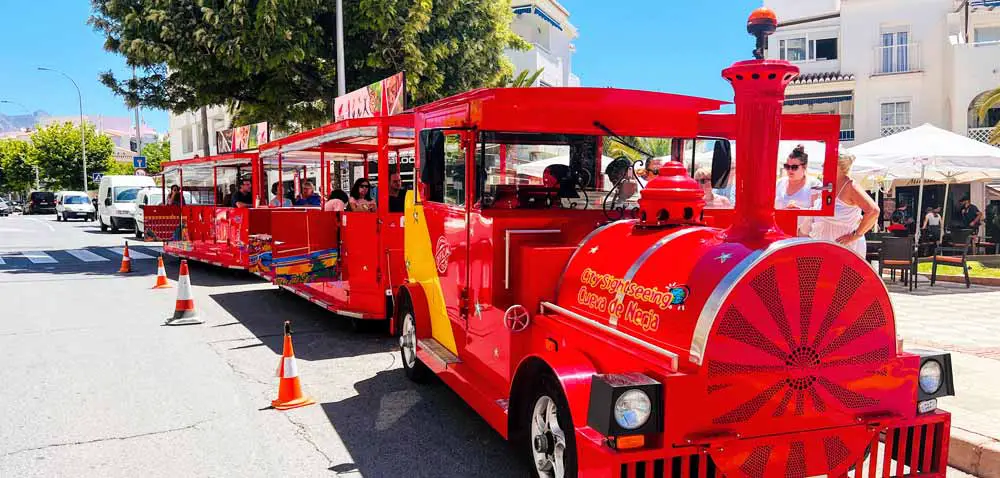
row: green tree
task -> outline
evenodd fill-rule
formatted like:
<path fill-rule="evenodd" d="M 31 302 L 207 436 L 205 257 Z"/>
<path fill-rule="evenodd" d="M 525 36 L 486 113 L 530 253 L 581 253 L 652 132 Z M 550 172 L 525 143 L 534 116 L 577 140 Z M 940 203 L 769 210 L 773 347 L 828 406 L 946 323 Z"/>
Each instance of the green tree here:
<path fill-rule="evenodd" d="M 32 149 L 32 162 L 38 165 L 42 176 L 48 180 L 51 187 L 64 189 L 81 188 L 83 182 L 81 158 L 81 132 L 79 127 L 70 122 L 56 123 L 41 127 L 31 135 Z M 112 156 L 114 145 L 107 136 L 97 134 L 93 126 L 87 122 L 85 127 L 87 170 L 88 174 L 98 172 L 105 172 Z M 87 180 L 93 189 L 96 185 Z"/>
<path fill-rule="evenodd" d="M 170 147 L 168 141 L 160 141 L 144 145 L 142 149 L 142 155 L 146 157 L 147 167 L 147 174 L 158 174 L 161 170 L 161 163 L 170 160 Z"/>
<path fill-rule="evenodd" d="M 517 88 L 529 87 L 533 86 L 535 82 L 545 69 L 541 68 L 530 74 L 528 70 L 523 70 L 515 77 L 506 81 L 505 84 L 506 87 Z"/>
<path fill-rule="evenodd" d="M 2 139 L 0 143 L 0 168 L 3 172 L 0 182 L 0 191 L 25 191 L 33 187 L 35 182 L 35 166 L 32 161 L 33 153 L 33 147 L 31 143 L 15 139 Z"/>
<path fill-rule="evenodd" d="M 104 172 L 105 175 L 134 175 L 135 171 L 134 167 L 129 163 L 118 161 L 112 157 L 108 159 Z"/>
<path fill-rule="evenodd" d="M 117 78 L 109 71 L 100 80 L 133 107 L 137 104 L 180 112 L 208 105 L 228 105 L 236 114 L 235 122 L 268 121 L 281 129 L 309 128 L 329 120 L 337 90 L 336 69 L 335 3 L 327 0 L 228 1 L 224 0 L 93 0 L 94 12 L 89 22 L 106 37 L 105 49 L 123 55 L 129 64 L 143 69 L 145 75 L 135 80 Z M 401 70 L 407 73 L 407 91 L 412 102 L 418 104 L 477 87 L 500 86 L 512 73 L 512 66 L 503 53 L 505 49 L 528 47 L 509 27 L 512 17 L 509 0 L 359 0 L 344 2 L 347 89 L 359 88 Z"/>
<path fill-rule="evenodd" d="M 976 106 L 978 115 L 981 120 L 985 119 L 990 109 L 996 107 L 1000 107 L 1000 87 L 990 91 L 983 96 Z M 990 132 L 987 142 L 991 144 L 1000 146 L 1000 123 L 997 123 Z"/>

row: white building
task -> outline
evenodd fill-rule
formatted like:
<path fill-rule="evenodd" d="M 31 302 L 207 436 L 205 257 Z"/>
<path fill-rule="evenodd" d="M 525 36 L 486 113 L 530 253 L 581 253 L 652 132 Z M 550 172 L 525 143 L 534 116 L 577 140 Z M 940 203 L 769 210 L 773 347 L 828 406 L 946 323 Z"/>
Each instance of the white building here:
<path fill-rule="evenodd" d="M 1000 122 L 1000 108 L 994 109 L 984 122 L 973 113 L 978 96 L 1000 85 L 1000 0 L 764 0 L 765 6 L 775 9 L 781 26 L 769 40 L 768 58 L 788 59 L 800 67 L 801 75 L 788 87 L 785 111 L 793 113 L 831 113 L 841 115 L 841 139 L 845 146 L 851 146 L 926 123 L 982 140 L 989 127 Z"/>
<path fill-rule="evenodd" d="M 512 0 L 513 19 L 511 29 L 533 46 L 529 51 L 517 51 L 509 50 L 505 52 L 513 64 L 515 73 L 526 70 L 531 73 L 543 69 L 534 86 L 580 86 L 580 79 L 571 71 L 571 58 L 575 48 L 572 42 L 578 35 L 576 28 L 569 22 L 569 12 L 555 0 Z M 171 159 L 186 159 L 196 155 L 205 156 L 202 141 L 200 110 L 168 115 Z M 231 128 L 231 116 L 225 107 L 218 106 L 207 109 L 210 154 L 216 155 L 215 132 Z"/>

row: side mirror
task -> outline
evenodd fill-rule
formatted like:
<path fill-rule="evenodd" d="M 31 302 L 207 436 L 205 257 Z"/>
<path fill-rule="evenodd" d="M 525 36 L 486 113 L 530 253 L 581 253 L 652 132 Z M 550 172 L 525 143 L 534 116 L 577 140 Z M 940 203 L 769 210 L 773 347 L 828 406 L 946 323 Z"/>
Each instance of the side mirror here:
<path fill-rule="evenodd" d="M 713 188 L 725 188 L 728 184 L 732 166 L 732 158 L 731 145 L 728 140 L 716 140 L 714 148 L 712 162 L 711 179 Z"/>
<path fill-rule="evenodd" d="M 105 206 L 110 206 L 112 205 L 112 201 L 111 198 L 106 198 L 104 202 Z"/>

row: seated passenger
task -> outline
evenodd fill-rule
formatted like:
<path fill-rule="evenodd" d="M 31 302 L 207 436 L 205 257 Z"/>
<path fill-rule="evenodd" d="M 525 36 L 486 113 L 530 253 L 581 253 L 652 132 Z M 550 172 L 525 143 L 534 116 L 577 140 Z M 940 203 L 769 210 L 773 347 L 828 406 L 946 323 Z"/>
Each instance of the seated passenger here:
<path fill-rule="evenodd" d="M 400 174 L 398 172 L 390 175 L 389 188 L 389 212 L 399 213 L 403 212 L 405 204 L 405 198 L 406 190 L 402 188 L 402 183 Z"/>
<path fill-rule="evenodd" d="M 349 210 L 355 212 L 374 212 L 376 209 L 376 202 L 371 198 L 370 183 L 367 178 L 358 178 L 352 186 L 349 201 Z"/>
<path fill-rule="evenodd" d="M 284 196 L 283 188 L 280 182 L 277 182 L 272 185 L 271 192 L 273 196 L 269 203 L 269 207 L 291 207 L 293 202 Z"/>
<path fill-rule="evenodd" d="M 711 177 L 711 171 L 706 168 L 700 168 L 694 173 L 694 178 L 699 184 L 700 188 L 704 191 L 705 209 L 719 209 L 731 207 L 731 203 L 727 197 L 715 194 L 712 188 Z"/>
<path fill-rule="evenodd" d="M 242 208 L 247 208 L 252 207 L 252 187 L 249 179 L 243 179 L 240 183 L 239 190 L 234 193 L 231 200 L 231 207 Z"/>
<path fill-rule="evenodd" d="M 168 205 L 181 206 L 183 201 L 183 198 L 180 192 L 180 189 L 178 185 L 172 185 L 170 188 L 170 192 L 168 196 L 167 203 Z"/>
<path fill-rule="evenodd" d="M 323 206 L 321 196 L 315 191 L 315 187 L 311 181 L 305 181 L 302 186 L 302 191 L 299 197 L 297 197 L 294 203 L 296 206 L 313 207 L 319 207 Z"/>
<path fill-rule="evenodd" d="M 338 189 L 331 192 L 323 208 L 324 211 L 344 211 L 349 201 L 349 197 L 346 192 L 340 189 Z"/>

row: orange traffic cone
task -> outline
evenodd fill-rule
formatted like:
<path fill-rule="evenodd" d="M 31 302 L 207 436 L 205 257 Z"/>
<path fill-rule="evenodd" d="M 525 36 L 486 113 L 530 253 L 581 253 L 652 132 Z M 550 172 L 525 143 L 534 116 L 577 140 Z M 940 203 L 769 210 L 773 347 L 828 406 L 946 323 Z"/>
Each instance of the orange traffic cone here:
<path fill-rule="evenodd" d="M 157 289 L 170 288 L 171 286 L 168 281 L 166 274 L 164 265 L 162 255 L 158 257 L 158 265 L 156 283 L 152 288 Z"/>
<path fill-rule="evenodd" d="M 194 303 L 191 292 L 190 277 L 186 260 L 182 260 L 181 262 L 178 280 L 178 293 L 174 313 L 172 317 L 167 319 L 164 325 L 190 325 L 204 323 L 199 319 L 194 307 Z"/>
<path fill-rule="evenodd" d="M 118 272 L 121 273 L 130 273 L 132 269 L 131 268 L 131 259 L 129 253 L 128 244 L 126 240 L 123 252 L 123 256 L 120 268 Z"/>
<path fill-rule="evenodd" d="M 282 358 L 278 368 L 278 377 L 280 377 L 278 399 L 271 402 L 274 409 L 285 410 L 314 404 L 316 400 L 303 395 L 298 377 L 296 361 L 292 347 L 290 322 L 286 321 L 283 326 L 285 331 Z"/>

